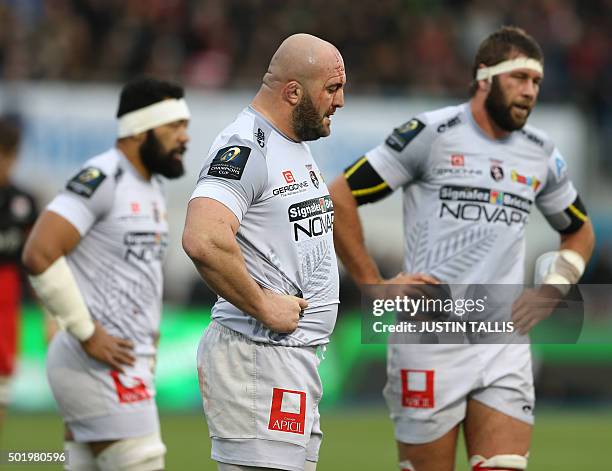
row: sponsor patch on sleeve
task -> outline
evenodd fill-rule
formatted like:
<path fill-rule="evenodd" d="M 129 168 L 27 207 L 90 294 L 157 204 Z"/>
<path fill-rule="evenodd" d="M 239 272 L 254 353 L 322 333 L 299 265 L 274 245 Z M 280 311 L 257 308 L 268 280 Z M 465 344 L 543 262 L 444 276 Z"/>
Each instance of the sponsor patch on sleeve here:
<path fill-rule="evenodd" d="M 66 189 L 86 198 L 90 198 L 95 192 L 102 182 L 105 180 L 106 176 L 100 169 L 93 167 L 88 167 L 83 169 L 69 181 L 66 186 Z"/>
<path fill-rule="evenodd" d="M 390 147 L 400 153 L 424 128 L 426 126 L 418 119 L 415 118 L 399 127 L 394 129 L 393 133 L 389 135 L 385 142 Z"/>
<path fill-rule="evenodd" d="M 229 179 L 240 180 L 242 176 L 245 167 L 251 151 L 250 147 L 242 146 L 230 146 L 222 148 L 218 151 L 211 164 L 208 171 L 208 175 Z"/>

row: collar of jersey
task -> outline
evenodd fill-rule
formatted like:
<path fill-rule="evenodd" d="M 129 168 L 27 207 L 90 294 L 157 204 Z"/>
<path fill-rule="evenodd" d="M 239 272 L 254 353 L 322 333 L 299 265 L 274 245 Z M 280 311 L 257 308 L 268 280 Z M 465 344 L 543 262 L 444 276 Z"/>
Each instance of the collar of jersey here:
<path fill-rule="evenodd" d="M 509 143 L 515 136 L 515 132 L 511 132 L 507 137 L 496 139 L 491 137 L 485 133 L 482 129 L 477 123 L 474 118 L 471 111 L 470 102 L 464 103 L 464 110 L 471 126 L 475 129 L 478 134 L 490 142 L 505 144 Z"/>
<path fill-rule="evenodd" d="M 125 156 L 121 150 L 115 147 L 114 150 L 119 157 L 120 163 L 121 166 L 132 174 L 136 178 L 141 181 L 145 183 L 150 183 L 150 181 L 146 180 L 136 169 L 126 156 Z"/>
<path fill-rule="evenodd" d="M 292 143 L 301 144 L 301 142 L 293 139 L 288 136 L 281 131 L 272 123 L 260 113 L 254 109 L 250 104 L 246 109 L 246 110 L 255 115 L 264 121 L 281 136 Z"/>

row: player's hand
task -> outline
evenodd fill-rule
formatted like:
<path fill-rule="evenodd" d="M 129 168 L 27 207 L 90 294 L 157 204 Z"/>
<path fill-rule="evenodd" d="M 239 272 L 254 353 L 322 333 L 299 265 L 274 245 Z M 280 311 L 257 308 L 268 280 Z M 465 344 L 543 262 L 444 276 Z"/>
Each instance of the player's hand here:
<path fill-rule="evenodd" d="M 275 332 L 280 333 L 290 333 L 296 330 L 302 311 L 308 307 L 308 302 L 302 298 L 294 296 L 275 293 L 271 290 L 263 289 L 266 297 L 266 302 L 259 319 L 266 327 Z"/>
<path fill-rule="evenodd" d="M 392 278 L 381 280 L 380 284 L 386 286 L 385 293 L 385 297 L 388 299 L 393 299 L 397 296 L 404 297 L 404 296 L 413 297 L 428 296 L 433 293 L 424 286 L 414 286 L 417 285 L 438 285 L 441 283 L 437 279 L 429 275 L 421 273 L 407 273 L 401 272 Z"/>
<path fill-rule="evenodd" d="M 549 285 L 543 285 L 536 288 L 527 288 L 523 292 L 513 304 L 512 313 L 512 319 L 515 328 L 521 335 L 525 335 L 536 325 L 541 321 L 549 317 L 563 297 L 560 291 L 553 286 Z"/>
<path fill-rule="evenodd" d="M 133 348 L 133 344 L 130 340 L 122 339 L 112 336 L 107 332 L 99 322 L 95 321 L 95 329 L 93 335 L 88 339 L 80 343 L 88 355 L 102 362 L 107 364 L 120 372 L 123 372 L 123 366 L 127 365 L 132 366 L 135 362 L 135 358 L 132 354 Z"/>

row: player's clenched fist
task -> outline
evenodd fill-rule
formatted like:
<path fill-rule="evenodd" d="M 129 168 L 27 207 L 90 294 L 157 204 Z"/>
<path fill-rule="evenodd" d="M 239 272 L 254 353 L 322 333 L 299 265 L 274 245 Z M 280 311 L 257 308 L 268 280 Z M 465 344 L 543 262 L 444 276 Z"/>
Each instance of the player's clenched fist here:
<path fill-rule="evenodd" d="M 128 365 L 132 365 L 136 362 L 134 356 L 132 355 L 133 345 L 131 341 L 114 337 L 107 333 L 100 323 L 95 321 L 95 330 L 92 336 L 81 343 L 85 351 L 92 357 L 111 366 L 118 371 L 123 372 L 123 366 Z"/>
<path fill-rule="evenodd" d="M 308 302 L 302 298 L 299 298 L 295 296 L 279 294 L 264 288 L 265 298 L 265 304 L 260 314 L 259 319 L 266 327 L 275 332 L 280 333 L 290 333 L 297 329 L 300 315 L 308 306 Z"/>

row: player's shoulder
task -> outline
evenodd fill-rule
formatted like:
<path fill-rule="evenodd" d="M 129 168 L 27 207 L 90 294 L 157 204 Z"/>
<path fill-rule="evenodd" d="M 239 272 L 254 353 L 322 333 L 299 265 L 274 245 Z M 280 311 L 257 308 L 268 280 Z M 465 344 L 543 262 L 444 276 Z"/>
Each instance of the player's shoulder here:
<path fill-rule="evenodd" d="M 442 133 L 454 127 L 466 122 L 465 105 L 454 105 L 424 112 L 416 116 L 416 118 L 423 122 L 427 126 L 431 126 L 437 133 Z"/>
<path fill-rule="evenodd" d="M 92 196 L 101 186 L 114 186 L 123 173 L 120 163 L 121 157 L 117 149 L 113 148 L 105 152 L 92 157 L 85 162 L 74 176 L 67 182 L 66 189 L 81 196 L 88 198 Z"/>
<path fill-rule="evenodd" d="M 466 121 L 465 116 L 465 112 L 462 106 L 449 106 L 444 108 L 423 112 L 415 116 L 409 121 L 399 127 L 394 129 L 385 142 L 387 146 L 398 152 L 402 152 L 410 142 L 418 136 L 419 142 L 429 145 L 442 136 L 447 131 L 457 127 Z"/>
<path fill-rule="evenodd" d="M 211 151 L 215 152 L 224 147 L 239 146 L 247 147 L 253 151 L 265 154 L 265 149 L 270 132 L 268 123 L 263 120 L 259 115 L 248 108 L 246 108 L 238 115 L 234 121 L 227 126 L 219 133 Z"/>
<path fill-rule="evenodd" d="M 119 152 L 116 148 L 112 148 L 100 154 L 94 156 L 90 158 L 83 164 L 82 168 L 95 167 L 109 174 L 113 173 L 114 170 L 118 169 L 120 165 L 121 157 Z"/>
<path fill-rule="evenodd" d="M 516 131 L 516 135 L 528 146 L 533 148 L 534 151 L 540 151 L 547 156 L 551 155 L 555 147 L 555 144 L 545 131 L 542 130 L 531 125 L 525 125 L 521 130 Z"/>
<path fill-rule="evenodd" d="M 263 132 L 260 128 L 258 116 L 247 107 L 238 115 L 236 119 L 220 132 L 210 147 L 207 157 L 202 168 L 204 172 L 208 168 L 207 175 L 218 176 L 228 178 L 239 179 L 243 172 L 248 160 L 255 158 L 265 159 L 266 145 L 265 141 L 258 142 L 258 131 Z"/>

